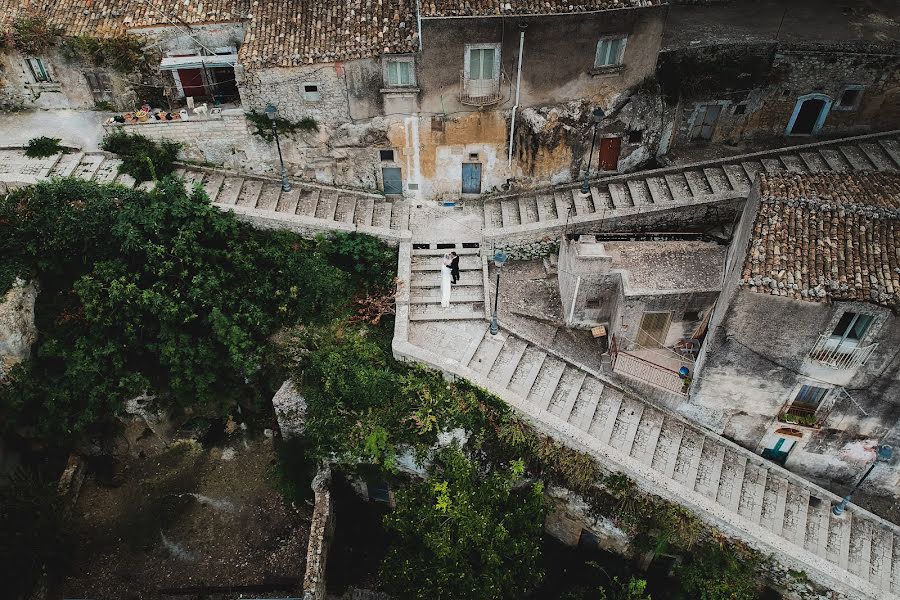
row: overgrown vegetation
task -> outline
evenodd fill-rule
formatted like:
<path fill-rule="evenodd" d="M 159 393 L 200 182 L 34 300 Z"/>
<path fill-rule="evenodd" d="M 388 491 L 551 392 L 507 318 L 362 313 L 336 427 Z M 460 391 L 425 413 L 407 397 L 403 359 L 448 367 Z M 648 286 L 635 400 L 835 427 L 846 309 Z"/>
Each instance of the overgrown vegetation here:
<path fill-rule="evenodd" d="M 102 144 L 103 150 L 117 154 L 122 161 L 119 171 L 129 175 L 139 182 L 157 180 L 172 174 L 175 169 L 174 163 L 177 157 L 180 144 L 167 140 L 157 142 L 137 133 L 127 133 L 119 129 L 115 129 L 104 137 Z"/>
<path fill-rule="evenodd" d="M 108 67 L 123 73 L 130 73 L 137 70 L 147 69 L 148 61 L 153 60 L 154 56 L 145 50 L 139 38 L 127 34 L 108 38 L 98 38 L 90 36 L 75 36 L 64 39 L 60 44 L 60 50 L 67 59 L 99 67 Z"/>
<path fill-rule="evenodd" d="M 396 542 L 391 545 L 382 567 L 382 580 L 386 589 L 395 597 L 424 599 L 447 598 L 469 598 L 475 600 L 502 598 L 521 598 L 535 587 L 542 579 L 540 543 L 545 511 L 542 484 L 536 483 L 514 489 L 524 473 L 524 465 L 517 461 L 506 469 L 482 472 L 454 446 L 438 451 L 430 468 L 428 481 L 409 486 L 398 491 L 395 510 L 384 518 L 388 529 L 396 534 Z"/>
<path fill-rule="evenodd" d="M 148 390 L 157 396 L 162 407 L 174 411 L 190 408 L 195 414 L 222 414 L 237 401 L 258 402 L 257 389 L 263 382 L 268 338 L 279 328 L 302 320 L 309 323 L 326 322 L 345 311 L 361 283 L 334 265 L 347 259 L 333 254 L 356 246 L 350 241 L 305 240 L 287 232 L 258 231 L 211 206 L 201 190 L 187 196 L 181 180 L 164 179 L 152 193 L 67 179 L 15 191 L 0 202 L 0 255 L 4 273 L 35 277 L 42 283 L 36 311 L 41 336 L 31 360 L 12 370 L 11 383 L 0 388 L 1 431 L 27 431 L 43 439 L 71 440 L 109 424 L 125 399 Z M 355 244 L 371 248 L 366 240 Z"/>
<path fill-rule="evenodd" d="M 6 44 L 19 50 L 24 54 L 36 55 L 41 54 L 58 42 L 59 38 L 63 32 L 61 28 L 52 24 L 43 16 L 37 15 L 16 18 L 13 22 L 6 38 Z"/>
<path fill-rule="evenodd" d="M 688 559 L 678 570 L 682 593 L 681 597 L 687 600 L 755 600 L 759 596 L 755 580 L 755 574 L 752 565 L 757 559 L 752 556 L 740 556 L 729 548 L 706 542 L 694 552 L 690 554 Z"/>
<path fill-rule="evenodd" d="M 56 138 L 41 136 L 30 139 L 26 146 L 25 151 L 25 155 L 30 158 L 43 158 L 66 152 L 66 149 L 60 145 L 61 139 Z"/>
<path fill-rule="evenodd" d="M 306 133 L 317 132 L 319 128 L 317 121 L 312 117 L 307 116 L 298 121 L 291 121 L 277 116 L 274 122 L 280 134 L 291 134 L 299 132 Z M 252 134 L 262 137 L 266 141 L 274 141 L 274 134 L 272 130 L 272 122 L 266 114 L 255 111 L 251 111 L 244 116 L 256 127 Z"/>

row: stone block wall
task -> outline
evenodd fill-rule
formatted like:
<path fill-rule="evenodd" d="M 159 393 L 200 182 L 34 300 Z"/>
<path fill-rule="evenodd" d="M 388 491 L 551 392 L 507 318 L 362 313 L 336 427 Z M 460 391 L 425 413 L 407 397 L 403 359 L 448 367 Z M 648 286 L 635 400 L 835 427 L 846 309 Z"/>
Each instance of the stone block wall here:
<path fill-rule="evenodd" d="M 327 555 L 334 531 L 335 524 L 333 508 L 329 488 L 331 477 L 330 470 L 326 468 L 318 473 L 312 483 L 314 494 L 314 508 L 311 520 L 309 541 L 307 555 L 306 570 L 303 582 L 303 600 L 326 600 L 326 573 Z"/>

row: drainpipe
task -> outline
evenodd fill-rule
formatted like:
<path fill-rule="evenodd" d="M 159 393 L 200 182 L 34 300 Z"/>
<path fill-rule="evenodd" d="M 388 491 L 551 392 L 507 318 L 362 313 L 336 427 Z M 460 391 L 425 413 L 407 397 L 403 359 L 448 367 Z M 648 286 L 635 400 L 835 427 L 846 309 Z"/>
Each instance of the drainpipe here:
<path fill-rule="evenodd" d="M 420 11 L 419 0 L 416 0 L 416 13 L 418 33 L 418 49 L 420 53 L 423 49 L 423 43 L 422 24 Z"/>
<path fill-rule="evenodd" d="M 576 303 L 580 287 L 581 279 L 580 274 L 577 278 L 571 306 L 566 325 L 570 328 L 573 322 Z"/>
<path fill-rule="evenodd" d="M 528 25 L 520 24 L 520 37 L 517 72 L 516 89 L 516 94 L 515 103 L 512 109 L 509 138 L 508 157 L 508 167 L 511 167 L 516 114 L 519 106 L 523 54 L 525 29 Z"/>

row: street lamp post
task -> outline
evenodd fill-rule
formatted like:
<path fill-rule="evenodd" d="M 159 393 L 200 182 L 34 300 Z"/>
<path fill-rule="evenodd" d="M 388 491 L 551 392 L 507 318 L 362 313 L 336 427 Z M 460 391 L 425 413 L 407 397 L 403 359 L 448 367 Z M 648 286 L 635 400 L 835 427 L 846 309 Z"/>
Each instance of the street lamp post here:
<path fill-rule="evenodd" d="M 870 474 L 878 462 L 885 462 L 891 459 L 892 455 L 892 448 L 888 445 L 881 445 L 877 451 L 876 458 L 862 477 L 845 497 L 841 501 L 838 505 L 834 506 L 832 510 L 833 515 L 838 516 L 842 515 L 854 494 Z"/>
<path fill-rule="evenodd" d="M 266 107 L 264 112 L 270 120 L 278 152 L 281 169 L 282 191 L 287 192 L 291 192 L 291 186 L 287 176 L 287 172 L 284 164 L 276 122 L 277 112 L 277 108 L 270 104 L 266 106 Z"/>
<path fill-rule="evenodd" d="M 604 119 L 605 113 L 603 109 L 597 106 L 592 112 L 592 120 L 594 124 L 590 152 L 588 155 L 587 165 L 582 186 L 581 187 L 581 194 L 586 195 L 590 193 L 589 181 L 590 167 L 595 145 L 596 135 L 599 123 Z"/>
<path fill-rule="evenodd" d="M 496 251 L 493 259 L 497 269 L 496 284 L 492 317 L 489 331 L 491 335 L 497 335 L 499 331 L 497 316 L 499 293 L 500 272 L 502 267 L 508 259 L 507 255 L 500 251 Z"/>

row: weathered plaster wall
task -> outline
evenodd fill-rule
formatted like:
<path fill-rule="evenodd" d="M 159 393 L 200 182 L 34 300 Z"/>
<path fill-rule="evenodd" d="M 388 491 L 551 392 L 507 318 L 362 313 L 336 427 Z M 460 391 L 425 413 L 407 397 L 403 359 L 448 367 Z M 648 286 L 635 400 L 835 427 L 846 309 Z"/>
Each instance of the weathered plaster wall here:
<path fill-rule="evenodd" d="M 50 83 L 37 83 L 30 71 L 24 56 L 12 49 L 0 53 L 0 106 L 20 108 L 53 109 L 89 109 L 94 107 L 95 102 L 82 70 L 83 66 L 67 61 L 58 49 L 51 48 L 40 56 L 51 79 Z M 124 91 L 123 79 L 113 71 L 107 70 L 114 84 L 114 91 L 121 93 Z"/>
<path fill-rule="evenodd" d="M 176 52 L 186 50 L 215 50 L 219 48 L 232 47 L 238 48 L 243 41 L 245 28 L 243 23 L 236 22 L 232 23 L 194 24 L 189 28 L 174 26 L 146 27 L 129 29 L 129 33 L 140 36 L 160 50 L 163 55 L 169 52 Z"/>

